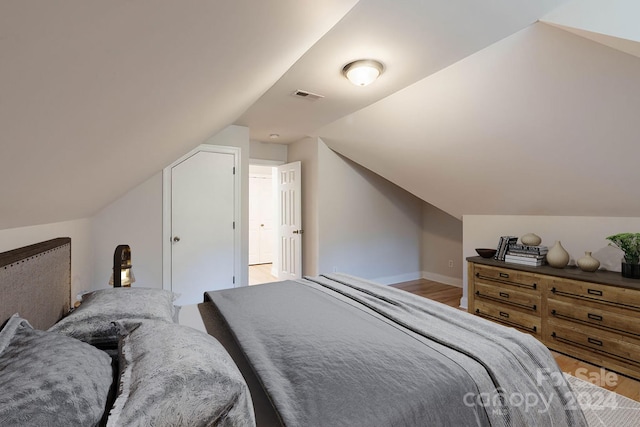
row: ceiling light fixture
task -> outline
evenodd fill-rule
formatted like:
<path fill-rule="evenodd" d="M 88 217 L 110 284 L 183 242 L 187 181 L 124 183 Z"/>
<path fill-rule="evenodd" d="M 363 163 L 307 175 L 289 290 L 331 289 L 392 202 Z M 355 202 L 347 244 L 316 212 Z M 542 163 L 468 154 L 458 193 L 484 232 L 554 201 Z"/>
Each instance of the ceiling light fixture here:
<path fill-rule="evenodd" d="M 358 86 L 365 86 L 375 81 L 382 73 L 384 68 L 383 64 L 375 60 L 356 60 L 344 66 L 342 72 L 345 77 L 354 84 Z"/>
<path fill-rule="evenodd" d="M 280 135 L 275 133 L 273 133 L 269 135 L 269 138 L 272 139 L 278 139 Z"/>

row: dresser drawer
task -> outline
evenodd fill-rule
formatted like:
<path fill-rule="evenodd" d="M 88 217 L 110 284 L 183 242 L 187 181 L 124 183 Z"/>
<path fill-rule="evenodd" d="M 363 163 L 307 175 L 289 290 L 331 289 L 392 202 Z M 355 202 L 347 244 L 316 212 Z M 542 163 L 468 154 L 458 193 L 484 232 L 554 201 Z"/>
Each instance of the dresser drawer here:
<path fill-rule="evenodd" d="M 512 288 L 517 288 L 522 291 L 537 291 L 539 285 L 540 277 L 532 273 L 488 266 L 484 266 L 476 265 L 474 269 L 474 274 L 476 283 L 497 283 L 506 285 Z"/>
<path fill-rule="evenodd" d="M 548 281 L 548 291 L 550 294 L 563 296 L 581 300 L 595 301 L 606 304 L 640 312 L 640 291 L 632 289 L 571 280 L 554 278 Z"/>
<path fill-rule="evenodd" d="M 541 330 L 541 323 L 540 318 L 533 315 L 526 314 L 512 307 L 502 304 L 485 301 L 477 299 L 475 303 L 475 314 L 482 317 L 516 328 L 534 335 L 539 335 Z"/>
<path fill-rule="evenodd" d="M 559 320 L 550 320 L 548 326 L 548 337 L 551 342 L 558 342 L 570 347 L 577 347 L 601 354 L 605 356 L 614 358 L 635 366 L 640 368 L 640 361 L 637 356 L 640 355 L 640 340 L 600 330 L 586 326 L 581 326 L 578 328 L 573 324 Z"/>
<path fill-rule="evenodd" d="M 487 300 L 501 303 L 527 311 L 534 313 L 539 313 L 540 307 L 540 296 L 527 292 L 518 291 L 517 288 L 506 288 L 504 286 L 493 283 L 492 284 L 479 282 L 475 286 L 475 297 L 480 300 Z"/>
<path fill-rule="evenodd" d="M 565 320 L 602 328 L 615 333 L 621 333 L 633 337 L 640 338 L 640 318 L 629 316 L 606 310 L 607 306 L 602 305 L 598 308 L 587 305 L 581 305 L 577 301 L 574 303 L 564 302 L 549 297 L 548 304 L 549 318 Z"/>
<path fill-rule="evenodd" d="M 469 283 L 469 311 L 479 316 L 529 333 L 552 349 L 609 369 L 640 379 L 640 282 L 622 278 L 619 273 L 600 271 L 593 273 L 586 273 L 574 268 L 556 269 L 544 266 L 534 268 L 473 257 L 470 261 L 468 273 Z"/>

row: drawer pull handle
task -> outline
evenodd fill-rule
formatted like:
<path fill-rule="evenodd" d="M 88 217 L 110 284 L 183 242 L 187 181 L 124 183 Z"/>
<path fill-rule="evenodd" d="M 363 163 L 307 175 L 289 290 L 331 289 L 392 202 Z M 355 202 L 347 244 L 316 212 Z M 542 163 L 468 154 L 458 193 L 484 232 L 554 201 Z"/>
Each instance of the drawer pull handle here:
<path fill-rule="evenodd" d="M 603 317 L 602 316 L 590 313 L 588 313 L 588 318 L 594 320 L 598 321 L 602 321 L 603 319 Z"/>
<path fill-rule="evenodd" d="M 505 273 L 501 273 L 503 272 L 499 273 L 499 276 L 502 278 L 509 278 L 509 274 Z"/>
<path fill-rule="evenodd" d="M 509 314 L 505 312 L 500 311 L 500 313 L 499 311 L 500 316 L 507 318 L 509 318 Z"/>
<path fill-rule="evenodd" d="M 478 279 L 480 277 L 480 273 L 478 272 L 476 272 L 475 275 Z"/>
<path fill-rule="evenodd" d="M 555 287 L 554 286 L 551 290 L 551 292 L 555 294 L 557 291 Z"/>
<path fill-rule="evenodd" d="M 603 344 L 603 342 L 599 340 L 592 338 L 588 338 L 588 342 L 595 345 L 602 346 Z"/>
<path fill-rule="evenodd" d="M 555 316 L 556 316 L 556 312 L 557 313 L 555 309 L 554 308 L 551 312 L 552 315 Z"/>
<path fill-rule="evenodd" d="M 509 298 L 509 294 L 504 292 L 500 292 L 499 295 L 504 298 Z"/>
<path fill-rule="evenodd" d="M 588 294 L 597 296 L 601 296 L 603 295 L 602 291 L 593 289 L 588 289 Z"/>

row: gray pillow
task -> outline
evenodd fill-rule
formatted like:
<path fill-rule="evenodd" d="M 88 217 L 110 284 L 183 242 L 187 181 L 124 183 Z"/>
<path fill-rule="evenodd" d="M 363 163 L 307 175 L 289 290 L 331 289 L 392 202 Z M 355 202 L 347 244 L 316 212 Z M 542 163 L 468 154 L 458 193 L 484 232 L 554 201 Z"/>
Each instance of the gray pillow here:
<path fill-rule="evenodd" d="M 33 329 L 28 322 L 15 314 L 8 321 L 0 333 L 0 426 L 91 426 L 98 425 L 105 411 L 109 390 L 113 380 L 113 373 L 110 356 L 83 342 L 56 334 Z"/>
<path fill-rule="evenodd" d="M 80 306 L 59 322 L 51 327 L 49 331 L 61 333 L 98 346 L 117 346 L 118 332 L 114 322 L 123 319 L 154 319 L 172 322 L 177 320 L 178 308 L 172 304 L 177 295 L 167 290 L 148 288 L 123 287 L 93 291 L 84 295 Z"/>
<path fill-rule="evenodd" d="M 256 426 L 251 397 L 243 377 L 224 347 L 214 337 L 194 329 L 169 322 L 124 320 L 117 322 L 123 334 L 128 334 L 121 340 L 119 393 L 108 418 L 107 427 L 148 426 L 160 427 L 167 426 Z"/>

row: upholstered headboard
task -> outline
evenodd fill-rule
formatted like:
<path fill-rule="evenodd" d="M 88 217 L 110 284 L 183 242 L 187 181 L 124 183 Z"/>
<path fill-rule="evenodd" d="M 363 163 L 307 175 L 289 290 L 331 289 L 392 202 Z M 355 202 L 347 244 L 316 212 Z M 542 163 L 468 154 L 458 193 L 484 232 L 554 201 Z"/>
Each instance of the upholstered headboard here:
<path fill-rule="evenodd" d="M 71 239 L 64 237 L 50 240 L 5 252 L 0 254 L 0 324 L 4 324 L 7 319 L 15 313 L 28 320 L 35 329 L 47 329 L 56 322 L 69 310 L 71 299 Z"/>

